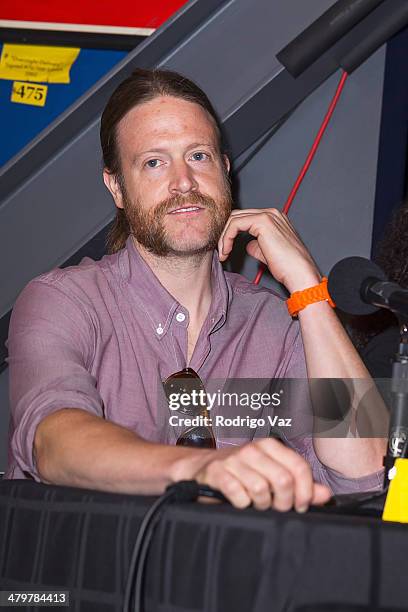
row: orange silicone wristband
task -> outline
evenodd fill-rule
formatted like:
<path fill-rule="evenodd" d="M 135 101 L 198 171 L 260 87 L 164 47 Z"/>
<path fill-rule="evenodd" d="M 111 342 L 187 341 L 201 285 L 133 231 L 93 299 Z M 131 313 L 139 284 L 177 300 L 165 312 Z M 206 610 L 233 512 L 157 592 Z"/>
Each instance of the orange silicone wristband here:
<path fill-rule="evenodd" d="M 336 307 L 328 292 L 327 285 L 328 279 L 324 276 L 321 282 L 317 285 L 303 290 L 294 292 L 286 301 L 287 306 L 289 313 L 292 317 L 296 317 L 300 311 L 308 305 L 314 303 L 321 301 L 327 301 L 331 307 Z"/>

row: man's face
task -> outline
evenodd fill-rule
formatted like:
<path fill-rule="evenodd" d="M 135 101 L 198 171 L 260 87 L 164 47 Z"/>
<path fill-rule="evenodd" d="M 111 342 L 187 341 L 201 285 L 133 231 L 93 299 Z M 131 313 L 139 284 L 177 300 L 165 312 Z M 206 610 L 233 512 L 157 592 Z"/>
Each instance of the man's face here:
<path fill-rule="evenodd" d="M 114 178 L 105 171 L 104 177 L 118 207 L 124 210 L 136 240 L 151 252 L 162 256 L 166 255 L 189 256 L 206 252 L 214 249 L 231 211 L 231 192 L 227 175 L 229 168 L 228 159 L 220 154 L 216 130 L 212 118 L 201 106 L 175 97 L 161 96 L 134 108 L 122 119 L 117 128 L 117 141 L 122 173 L 122 184 L 118 185 Z"/>

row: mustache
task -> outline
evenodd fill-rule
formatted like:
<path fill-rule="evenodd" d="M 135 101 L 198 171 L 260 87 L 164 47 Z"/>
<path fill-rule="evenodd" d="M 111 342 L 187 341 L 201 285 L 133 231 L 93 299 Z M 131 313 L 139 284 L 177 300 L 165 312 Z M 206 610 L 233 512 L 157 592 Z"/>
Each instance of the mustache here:
<path fill-rule="evenodd" d="M 199 192 L 192 192 L 186 196 L 179 195 L 172 196 L 162 201 L 153 209 L 153 217 L 161 217 L 163 216 L 172 210 L 188 205 L 193 206 L 200 206 L 212 210 L 216 210 L 217 206 L 214 199 Z"/>

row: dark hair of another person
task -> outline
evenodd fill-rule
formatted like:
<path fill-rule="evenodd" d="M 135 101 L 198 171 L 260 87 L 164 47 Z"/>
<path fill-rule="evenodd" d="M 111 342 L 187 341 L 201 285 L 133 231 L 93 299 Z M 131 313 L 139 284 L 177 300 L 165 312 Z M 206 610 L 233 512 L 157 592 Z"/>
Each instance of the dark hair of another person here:
<path fill-rule="evenodd" d="M 408 288 L 408 200 L 396 210 L 380 244 L 378 254 L 375 259 L 378 264 L 384 271 L 389 279 L 399 284 L 404 288 Z"/>
<path fill-rule="evenodd" d="M 160 96 L 173 96 L 200 105 L 213 119 L 218 139 L 220 150 L 222 149 L 221 132 L 219 121 L 212 105 L 205 93 L 193 82 L 185 77 L 173 71 L 136 69 L 128 78 L 121 83 L 113 93 L 104 110 L 101 119 L 100 138 L 103 156 L 104 167 L 115 176 L 122 190 L 124 185 L 117 140 L 117 126 L 123 118 L 131 109 Z M 117 209 L 116 215 L 107 238 L 107 248 L 109 253 L 114 253 L 123 248 L 130 233 L 130 228 L 123 209 Z"/>
<path fill-rule="evenodd" d="M 374 260 L 383 270 L 390 281 L 394 281 L 404 288 L 408 288 L 408 199 L 394 213 L 384 232 L 383 237 L 378 246 Z M 392 313 L 384 309 L 380 309 L 379 311 L 365 317 L 353 317 L 347 326 L 351 337 L 357 349 L 362 350 L 372 338 L 389 327 L 397 324 L 397 319 Z"/>

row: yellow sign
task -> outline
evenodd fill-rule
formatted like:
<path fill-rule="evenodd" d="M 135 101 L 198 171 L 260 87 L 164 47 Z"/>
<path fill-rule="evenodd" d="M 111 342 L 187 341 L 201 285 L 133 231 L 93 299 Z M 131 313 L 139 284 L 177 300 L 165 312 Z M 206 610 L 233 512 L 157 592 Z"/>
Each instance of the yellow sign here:
<path fill-rule="evenodd" d="M 0 79 L 20 80 L 37 82 L 60 83 L 70 83 L 70 68 L 77 58 L 80 52 L 79 48 L 52 47 L 48 46 L 28 45 L 17 45 L 4 43 L 0 59 Z"/>
<path fill-rule="evenodd" d="M 32 84 L 29 82 L 14 81 L 12 88 L 11 101 L 14 102 L 43 107 L 45 104 L 48 87 L 47 85 Z"/>
<path fill-rule="evenodd" d="M 390 482 L 383 513 L 382 519 L 385 521 L 391 521 L 404 523 L 408 523 L 408 458 L 397 458 L 393 467 L 391 476 L 393 476 Z"/>

